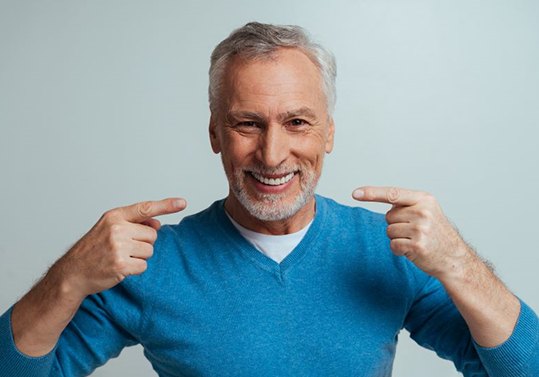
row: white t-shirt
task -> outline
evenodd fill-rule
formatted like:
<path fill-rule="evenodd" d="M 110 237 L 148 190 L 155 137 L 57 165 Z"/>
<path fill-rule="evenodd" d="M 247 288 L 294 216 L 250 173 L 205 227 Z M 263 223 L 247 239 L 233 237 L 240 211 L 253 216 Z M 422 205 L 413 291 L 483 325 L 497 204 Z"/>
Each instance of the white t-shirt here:
<path fill-rule="evenodd" d="M 232 217 L 225 211 L 228 217 L 243 237 L 249 241 L 255 248 L 276 262 L 279 263 L 299 244 L 307 232 L 312 223 L 312 221 L 299 231 L 294 233 L 283 235 L 268 235 L 252 231 L 242 226 L 232 219 Z"/>

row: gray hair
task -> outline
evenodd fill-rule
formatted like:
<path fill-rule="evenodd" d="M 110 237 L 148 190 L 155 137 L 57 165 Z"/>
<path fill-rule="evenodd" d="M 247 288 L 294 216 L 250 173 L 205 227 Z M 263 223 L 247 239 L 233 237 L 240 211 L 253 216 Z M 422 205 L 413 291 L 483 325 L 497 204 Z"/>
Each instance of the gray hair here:
<path fill-rule="evenodd" d="M 333 113 L 336 100 L 336 89 L 335 85 L 336 75 L 336 63 L 333 54 L 320 45 L 314 42 L 302 27 L 290 25 L 274 25 L 251 22 L 235 30 L 225 39 L 216 46 L 212 53 L 209 74 L 209 87 L 208 91 L 210 111 L 215 114 L 218 108 L 220 93 L 223 80 L 223 75 L 231 58 L 237 55 L 249 59 L 271 57 L 278 48 L 291 47 L 301 49 L 318 68 L 321 74 L 323 90 L 326 97 L 328 115 Z"/>

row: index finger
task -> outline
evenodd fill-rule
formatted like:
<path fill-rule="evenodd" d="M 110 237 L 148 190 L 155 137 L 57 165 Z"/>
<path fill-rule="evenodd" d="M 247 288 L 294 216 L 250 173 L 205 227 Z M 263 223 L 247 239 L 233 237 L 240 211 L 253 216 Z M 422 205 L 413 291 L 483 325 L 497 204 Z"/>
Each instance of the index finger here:
<path fill-rule="evenodd" d="M 411 206 L 417 204 L 421 198 L 422 192 L 393 187 L 365 186 L 355 190 L 352 195 L 354 199 L 361 201 L 386 203 L 394 205 L 405 206 Z"/>
<path fill-rule="evenodd" d="M 119 211 L 125 220 L 132 222 L 143 222 L 155 216 L 170 214 L 178 212 L 182 210 L 186 207 L 186 203 L 184 199 L 178 198 L 168 198 L 157 201 L 147 201 L 141 202 L 128 206 L 119 208 Z"/>

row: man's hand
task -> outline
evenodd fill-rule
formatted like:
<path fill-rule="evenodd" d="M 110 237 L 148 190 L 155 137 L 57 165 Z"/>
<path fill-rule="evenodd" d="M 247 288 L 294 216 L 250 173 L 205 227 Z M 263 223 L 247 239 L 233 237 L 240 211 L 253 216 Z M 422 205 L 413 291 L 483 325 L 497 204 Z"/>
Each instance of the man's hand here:
<path fill-rule="evenodd" d="M 520 310 L 520 302 L 493 273 L 489 268 L 462 239 L 455 228 L 450 224 L 436 200 L 429 194 L 421 192 L 395 188 L 366 186 L 356 189 L 353 194 L 355 200 L 387 203 L 393 206 L 386 214 L 388 236 L 391 240 L 390 247 L 395 254 L 405 256 L 426 273 L 437 278 L 444 286 L 447 292 L 465 320 L 475 341 L 480 345 L 486 347 L 495 347 L 507 340 L 514 329 Z"/>
<path fill-rule="evenodd" d="M 368 186 L 356 189 L 353 194 L 354 199 L 362 201 L 377 202 L 391 204 L 392 208 L 386 213 L 387 229 L 387 235 L 391 239 L 390 246 L 394 254 L 406 257 L 426 273 L 439 278 L 452 273 L 467 261 L 467 257 L 473 253 L 447 219 L 435 198 L 427 193 L 391 187 L 376 187 Z"/>
<path fill-rule="evenodd" d="M 42 356 L 53 349 L 61 334 L 73 317 L 86 296 L 111 288 L 119 283 L 127 276 L 143 273 L 147 267 L 147 259 L 151 257 L 160 222 L 152 217 L 182 211 L 187 206 L 184 199 L 172 198 L 158 201 L 149 201 L 107 211 L 87 234 L 80 239 L 68 252 L 53 265 L 43 279 L 34 287 L 14 306 L 11 319 L 14 341 L 20 352 L 32 356 Z"/>
<path fill-rule="evenodd" d="M 157 231 L 160 227 L 160 222 L 152 217 L 161 215 L 170 214 L 183 210 L 186 206 L 185 200 L 170 198 L 158 201 L 148 201 L 114 209 L 107 211 L 87 234 L 76 243 L 71 249 L 58 263 L 66 280 L 75 293 L 84 297 L 110 288 L 118 284 L 126 277 L 143 273 L 147 267 L 147 260 L 153 255 L 153 245 L 157 237 Z"/>

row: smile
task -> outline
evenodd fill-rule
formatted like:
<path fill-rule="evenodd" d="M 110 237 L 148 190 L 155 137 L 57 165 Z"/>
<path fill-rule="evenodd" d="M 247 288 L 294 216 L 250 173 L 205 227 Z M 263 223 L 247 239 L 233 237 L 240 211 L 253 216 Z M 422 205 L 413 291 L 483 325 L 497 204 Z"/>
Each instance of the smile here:
<path fill-rule="evenodd" d="M 279 178 L 270 178 L 254 172 L 250 172 L 251 175 L 258 181 L 263 184 L 273 186 L 277 186 L 285 184 L 291 180 L 294 176 L 296 172 L 292 172 L 286 175 Z"/>

